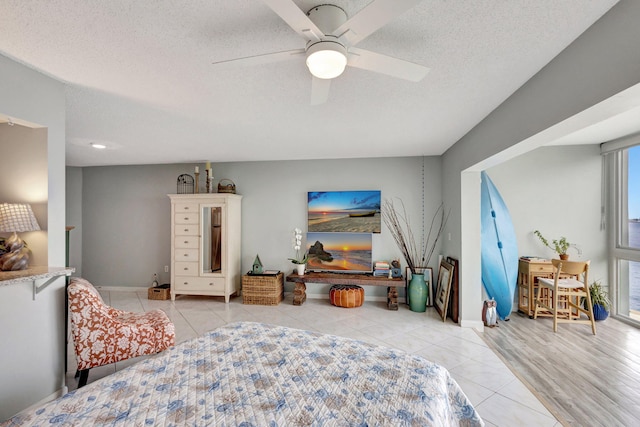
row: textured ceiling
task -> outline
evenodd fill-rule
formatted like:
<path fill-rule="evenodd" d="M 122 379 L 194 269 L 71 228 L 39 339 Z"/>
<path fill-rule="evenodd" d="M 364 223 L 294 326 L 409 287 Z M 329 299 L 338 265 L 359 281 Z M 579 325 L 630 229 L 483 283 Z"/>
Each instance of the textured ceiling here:
<path fill-rule="evenodd" d="M 414 83 L 350 67 L 332 83 L 328 103 L 310 106 L 311 79 L 303 59 L 257 66 L 213 66 L 213 62 L 304 47 L 304 40 L 260 0 L 193 1 L 97 0 L 0 0 L 0 53 L 67 83 L 67 164 L 72 166 L 268 160 L 440 155 L 507 98 L 618 1 L 609 0 L 424 0 L 359 43 L 358 47 L 418 63 L 432 69 L 422 81 Z M 371 1 L 334 1 L 352 16 Z M 304 12 L 322 1 L 294 0 Z M 106 151 L 91 149 L 90 142 L 106 143 Z"/>

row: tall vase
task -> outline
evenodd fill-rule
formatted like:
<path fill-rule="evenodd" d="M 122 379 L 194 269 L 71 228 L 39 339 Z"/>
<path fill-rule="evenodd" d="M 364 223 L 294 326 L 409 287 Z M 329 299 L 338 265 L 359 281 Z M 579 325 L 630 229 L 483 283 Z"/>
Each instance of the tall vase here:
<path fill-rule="evenodd" d="M 424 279 L 424 274 L 414 273 L 413 274 L 408 286 L 408 293 L 410 310 L 416 312 L 426 312 L 426 303 L 428 296 L 428 288 Z"/>
<path fill-rule="evenodd" d="M 297 274 L 301 276 L 304 275 L 305 271 L 306 264 L 296 264 L 296 266 Z"/>

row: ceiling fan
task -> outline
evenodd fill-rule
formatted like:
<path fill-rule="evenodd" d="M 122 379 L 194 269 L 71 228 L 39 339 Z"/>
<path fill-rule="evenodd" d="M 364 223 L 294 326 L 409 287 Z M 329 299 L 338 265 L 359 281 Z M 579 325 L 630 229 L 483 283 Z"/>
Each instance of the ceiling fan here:
<path fill-rule="evenodd" d="M 402 13 L 421 2 L 423 0 L 378 0 L 371 3 L 354 16 L 348 19 L 346 12 L 337 5 L 325 4 L 315 6 L 305 13 L 291 0 L 262 0 L 307 42 L 304 48 L 216 62 L 213 65 L 233 64 L 256 65 L 306 57 L 306 63 L 312 75 L 311 105 L 318 105 L 327 101 L 332 78 L 339 77 L 347 65 L 415 82 L 420 81 L 428 73 L 429 68 L 414 63 L 354 47 L 358 43 Z"/>

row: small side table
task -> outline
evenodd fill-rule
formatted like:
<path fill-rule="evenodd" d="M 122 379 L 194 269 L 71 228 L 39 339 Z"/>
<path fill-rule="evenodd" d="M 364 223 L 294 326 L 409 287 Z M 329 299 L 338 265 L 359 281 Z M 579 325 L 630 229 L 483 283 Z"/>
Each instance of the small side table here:
<path fill-rule="evenodd" d="M 518 288 L 518 310 L 532 318 L 535 307 L 535 299 L 537 288 L 537 277 L 553 277 L 553 266 L 550 260 L 546 259 L 521 257 L 519 261 L 517 286 Z"/>

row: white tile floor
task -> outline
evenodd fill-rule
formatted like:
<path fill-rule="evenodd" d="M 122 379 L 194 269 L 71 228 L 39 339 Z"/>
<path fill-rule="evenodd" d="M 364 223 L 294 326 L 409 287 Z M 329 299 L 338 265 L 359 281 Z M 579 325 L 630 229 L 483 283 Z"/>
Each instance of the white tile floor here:
<path fill-rule="evenodd" d="M 399 311 L 388 311 L 384 302 L 365 302 L 362 307 L 349 309 L 334 307 L 326 300 L 308 299 L 303 306 L 292 306 L 292 294 L 277 306 L 242 305 L 242 298 L 233 298 L 227 306 L 222 298 L 180 296 L 174 303 L 167 301 L 148 300 L 145 292 L 101 292 L 106 303 L 116 308 L 132 311 L 144 311 L 157 308 L 163 309 L 173 321 L 176 328 L 176 341 L 181 342 L 228 323 L 238 321 L 256 321 L 344 336 L 410 352 L 440 364 L 447 368 L 476 408 L 488 426 L 504 427 L 521 425 L 562 426 L 537 399 L 487 346 L 474 330 L 460 327 L 449 320 L 444 324 L 432 307 L 425 313 L 412 313 L 405 304 L 400 304 Z M 136 362 L 139 358 L 90 370 L 89 383 Z M 77 382 L 73 377 L 75 366 L 72 341 L 69 349 L 67 384 L 70 390 L 77 388 Z"/>

